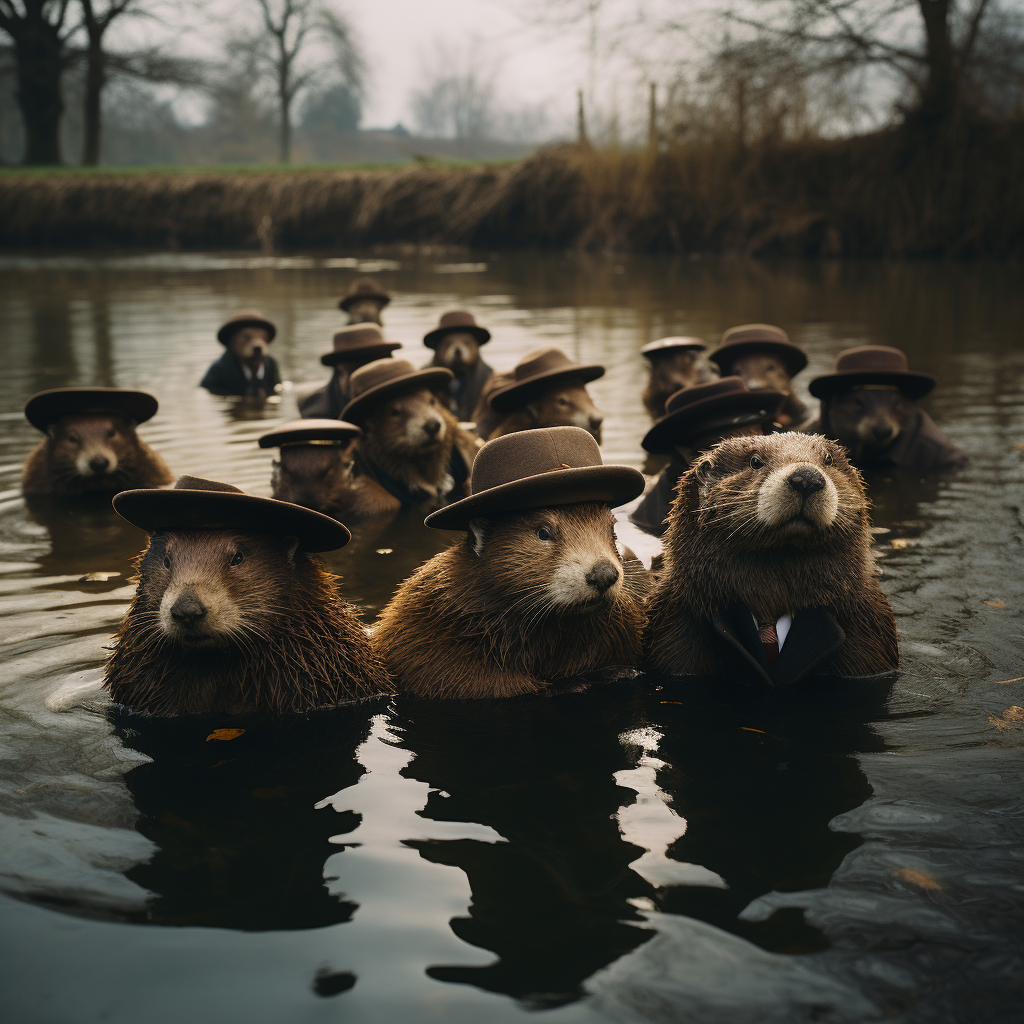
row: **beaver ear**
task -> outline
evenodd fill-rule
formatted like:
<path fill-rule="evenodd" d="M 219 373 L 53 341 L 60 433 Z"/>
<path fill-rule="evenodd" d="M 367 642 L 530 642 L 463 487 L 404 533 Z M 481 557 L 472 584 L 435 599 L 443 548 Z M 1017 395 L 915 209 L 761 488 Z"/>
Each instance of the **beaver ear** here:
<path fill-rule="evenodd" d="M 467 539 L 474 554 L 479 557 L 483 553 L 486 536 L 487 520 L 483 518 L 475 518 L 469 521 L 467 529 Z"/>
<path fill-rule="evenodd" d="M 523 408 L 531 422 L 536 423 L 539 421 L 539 411 L 533 403 L 529 403 Z"/>
<path fill-rule="evenodd" d="M 294 536 L 287 536 L 283 539 L 286 546 L 286 555 L 289 562 L 295 561 L 293 560 L 299 545 L 299 538 Z"/>

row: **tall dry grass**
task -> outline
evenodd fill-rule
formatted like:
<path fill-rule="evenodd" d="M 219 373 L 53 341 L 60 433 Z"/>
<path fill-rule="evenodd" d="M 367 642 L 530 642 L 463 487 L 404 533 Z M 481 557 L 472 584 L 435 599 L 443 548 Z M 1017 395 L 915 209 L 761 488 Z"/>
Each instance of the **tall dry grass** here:
<path fill-rule="evenodd" d="M 803 255 L 999 257 L 1024 255 L 1024 133 L 1019 126 L 976 122 L 952 126 L 940 135 L 923 135 L 904 128 L 843 140 L 765 141 L 743 149 L 732 143 L 680 142 L 660 151 L 553 147 L 512 165 L 457 168 L 418 166 L 395 170 L 274 172 L 235 174 L 196 173 L 0 176 L 0 244 L 8 246 L 116 246 L 291 249 L 406 243 Z"/>

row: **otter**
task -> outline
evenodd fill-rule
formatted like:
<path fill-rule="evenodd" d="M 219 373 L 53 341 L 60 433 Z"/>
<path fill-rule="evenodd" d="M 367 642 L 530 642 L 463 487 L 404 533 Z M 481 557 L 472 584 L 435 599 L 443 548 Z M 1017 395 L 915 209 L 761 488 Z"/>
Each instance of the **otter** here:
<path fill-rule="evenodd" d="M 593 672 L 623 676 L 639 661 L 645 616 L 643 609 L 645 571 L 632 560 L 625 566 L 615 544 L 612 514 L 607 504 L 591 502 L 474 519 L 464 540 L 435 556 L 403 583 L 380 615 L 372 633 L 374 647 L 397 680 L 399 690 L 427 697 L 460 698 L 504 697 L 535 693 Z"/>
<path fill-rule="evenodd" d="M 244 530 L 175 530 L 155 533 L 138 561 L 137 591 L 117 636 L 114 651 L 106 666 L 105 683 L 113 701 L 155 716 L 209 713 L 299 713 L 392 691 L 392 685 L 352 608 L 338 597 L 335 578 L 322 570 L 316 557 L 299 550 L 297 538 Z"/>
<path fill-rule="evenodd" d="M 103 493 L 110 494 L 133 487 L 157 487 L 170 483 L 173 477 L 162 457 L 137 435 L 134 418 L 113 414 L 75 414 L 59 417 L 46 427 L 46 435 L 26 459 L 22 474 L 22 490 L 28 496 L 64 498 Z"/>
<path fill-rule="evenodd" d="M 704 352 L 706 345 L 701 339 L 679 338 L 667 338 L 644 346 L 641 352 L 650 363 L 649 374 L 642 396 L 644 406 L 653 421 L 665 415 L 665 405 L 668 399 L 682 389 L 710 382 L 718 376 L 717 370 L 710 362 Z"/>
<path fill-rule="evenodd" d="M 449 409 L 459 420 L 466 421 L 471 420 L 482 393 L 495 371 L 481 358 L 480 344 L 473 334 L 465 331 L 452 331 L 445 334 L 438 342 L 430 366 L 446 367 L 454 376 L 448 396 Z"/>
<path fill-rule="evenodd" d="M 680 481 L 665 537 L 665 559 L 649 604 L 648 661 L 655 670 L 673 676 L 727 674 L 778 686 L 795 683 L 811 673 L 850 677 L 877 675 L 895 670 L 899 662 L 894 615 L 878 584 L 870 546 L 870 519 L 862 479 L 840 446 L 822 437 L 787 433 L 725 440 L 697 460 Z"/>

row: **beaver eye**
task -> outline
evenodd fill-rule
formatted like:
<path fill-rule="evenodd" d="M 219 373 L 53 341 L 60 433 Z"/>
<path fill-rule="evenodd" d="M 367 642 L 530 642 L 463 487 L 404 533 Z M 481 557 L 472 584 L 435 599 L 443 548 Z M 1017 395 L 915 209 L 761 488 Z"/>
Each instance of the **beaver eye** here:
<path fill-rule="evenodd" d="M 163 564 L 165 568 L 170 569 L 171 565 L 170 558 L 166 555 L 163 560 Z"/>
<path fill-rule="evenodd" d="M 823 464 L 830 467 L 833 463 L 833 458 L 832 454 L 827 452 L 823 459 Z"/>
<path fill-rule="evenodd" d="M 80 439 L 78 435 L 72 434 L 68 434 L 68 441 L 74 444 L 80 444 Z"/>
<path fill-rule="evenodd" d="M 751 456 L 749 464 L 751 468 L 756 470 L 764 467 L 765 463 L 758 455 L 755 454 Z"/>
<path fill-rule="evenodd" d="M 549 541 L 551 538 L 551 534 L 549 530 L 546 526 L 541 526 L 536 531 L 536 535 L 540 541 Z"/>
<path fill-rule="evenodd" d="M 106 436 L 109 440 L 116 436 L 116 430 L 112 428 L 107 431 Z"/>
<path fill-rule="evenodd" d="M 236 551 L 229 564 L 232 568 L 242 563 L 244 557 L 242 551 Z"/>

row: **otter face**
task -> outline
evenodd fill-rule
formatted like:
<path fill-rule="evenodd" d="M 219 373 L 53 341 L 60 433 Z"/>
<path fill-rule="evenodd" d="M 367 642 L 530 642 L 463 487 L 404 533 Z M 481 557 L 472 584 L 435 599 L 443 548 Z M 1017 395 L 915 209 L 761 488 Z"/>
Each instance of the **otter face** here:
<path fill-rule="evenodd" d="M 700 384 L 707 383 L 717 378 L 717 372 L 702 352 L 682 349 L 669 351 L 661 355 L 655 355 L 652 365 L 651 374 L 658 387 L 673 392 Z"/>
<path fill-rule="evenodd" d="M 381 326 L 381 313 L 384 305 L 379 301 L 371 298 L 360 298 L 349 304 L 347 312 L 349 325 L 361 323 L 373 323 Z"/>
<path fill-rule="evenodd" d="M 583 384 L 569 383 L 543 393 L 525 406 L 525 411 L 532 427 L 536 428 L 565 425 L 581 427 L 589 432 L 599 444 L 601 440 L 601 426 L 605 415 L 595 406 Z"/>
<path fill-rule="evenodd" d="M 600 503 L 584 503 L 471 521 L 467 538 L 487 585 L 496 589 L 530 615 L 548 612 L 580 612 L 614 604 L 622 593 L 622 562 L 615 543 L 612 514 L 608 506 Z"/>
<path fill-rule="evenodd" d="M 364 426 L 365 433 L 391 452 L 408 455 L 434 450 L 445 442 L 454 422 L 433 393 L 426 388 L 390 399 L 369 417 Z"/>
<path fill-rule="evenodd" d="M 123 417 L 104 415 L 64 416 L 49 427 L 52 463 L 69 479 L 76 478 L 87 485 L 102 486 L 117 472 L 120 463 L 119 450 L 122 454 L 135 445 L 134 422 Z"/>
<path fill-rule="evenodd" d="M 915 406 L 911 399 L 896 389 L 866 389 L 858 388 L 834 396 L 828 401 L 825 416 L 833 436 L 856 456 L 865 453 L 880 453 L 891 447 L 911 420 Z"/>
<path fill-rule="evenodd" d="M 754 550 L 785 544 L 812 545 L 819 539 L 859 527 L 867 504 L 859 474 L 850 465 L 842 448 L 824 437 L 787 433 L 755 437 L 741 437 L 724 441 L 695 462 L 693 477 L 696 483 L 696 507 L 690 507 L 701 528 L 725 531 L 732 546 Z"/>
<path fill-rule="evenodd" d="M 264 328 L 248 326 L 239 329 L 232 334 L 228 342 L 228 348 L 242 363 L 254 371 L 258 370 L 262 364 L 264 356 L 270 344 L 268 332 Z"/>
<path fill-rule="evenodd" d="M 433 365 L 447 367 L 458 377 L 462 377 L 479 362 L 480 348 L 475 336 L 467 332 L 451 332 L 443 337 L 437 346 Z"/>
<path fill-rule="evenodd" d="M 164 639 L 186 646 L 224 646 L 232 642 L 259 642 L 259 615 L 270 613 L 279 601 L 279 590 L 284 579 L 291 575 L 297 542 L 294 538 L 277 539 L 256 534 L 239 534 L 229 531 L 188 531 L 154 535 L 140 565 L 140 593 L 147 596 L 154 627 Z"/>

